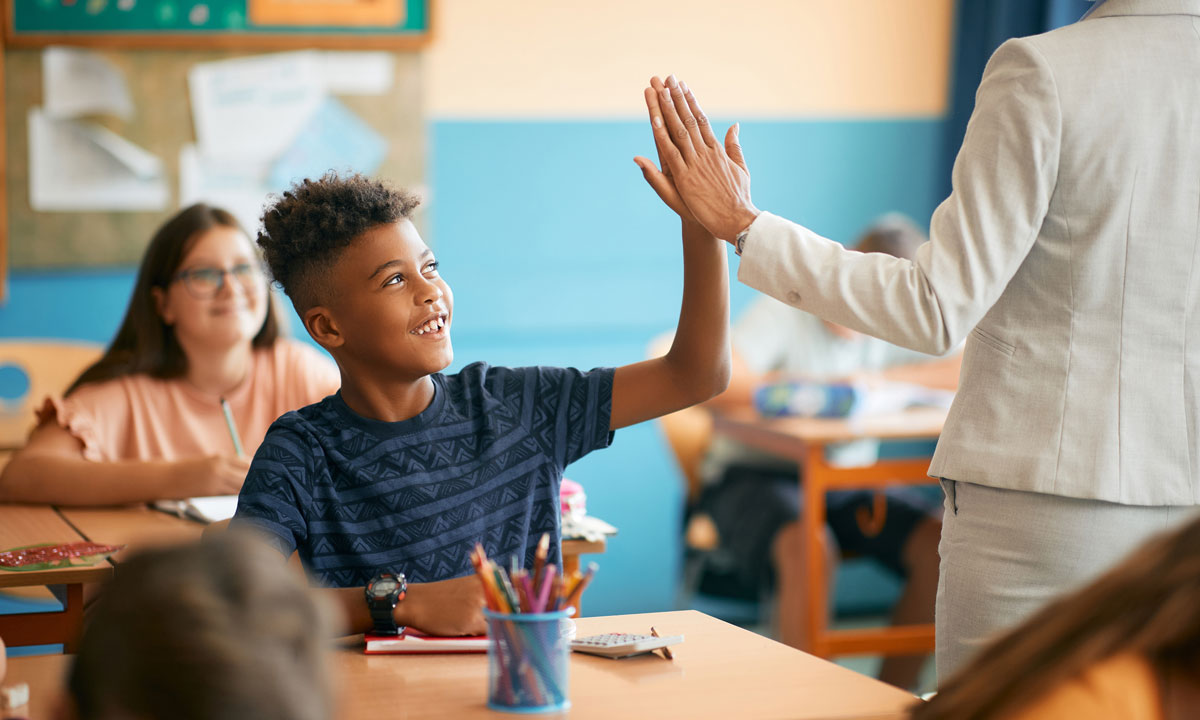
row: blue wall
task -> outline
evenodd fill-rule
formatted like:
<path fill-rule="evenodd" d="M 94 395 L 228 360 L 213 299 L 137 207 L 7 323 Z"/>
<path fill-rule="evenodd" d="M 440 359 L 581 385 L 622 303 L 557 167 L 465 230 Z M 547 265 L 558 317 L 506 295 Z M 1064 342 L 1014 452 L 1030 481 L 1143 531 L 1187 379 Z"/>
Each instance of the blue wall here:
<path fill-rule="evenodd" d="M 677 220 L 647 188 L 631 158 L 636 154 L 655 157 L 643 122 L 436 122 L 431 125 L 431 195 L 426 210 L 434 246 L 456 297 L 455 369 L 480 358 L 495 364 L 619 365 L 641 359 L 651 338 L 675 327 L 682 283 Z M 759 207 L 801 221 L 834 239 L 849 240 L 880 213 L 900 210 L 924 225 L 939 198 L 934 196 L 942 123 L 938 118 L 882 121 L 742 122 L 742 138 L 754 180 L 754 198 Z M 653 611 L 675 606 L 682 483 L 653 423 L 619 431 L 612 448 L 589 456 L 569 469 L 568 476 L 585 484 L 591 512 L 616 524 L 621 531 L 601 560 L 601 574 L 587 595 L 587 614 Z M 107 342 L 116 330 L 133 283 L 133 268 L 60 272 L 11 272 L 9 301 L 0 308 L 0 337 L 58 337 Z M 734 283 L 734 312 L 747 303 L 754 292 Z"/>

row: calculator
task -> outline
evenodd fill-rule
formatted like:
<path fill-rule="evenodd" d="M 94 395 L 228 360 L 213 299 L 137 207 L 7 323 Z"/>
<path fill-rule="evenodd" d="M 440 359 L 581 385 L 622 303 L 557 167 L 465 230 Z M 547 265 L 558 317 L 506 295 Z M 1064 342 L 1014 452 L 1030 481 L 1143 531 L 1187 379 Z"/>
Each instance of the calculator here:
<path fill-rule="evenodd" d="M 652 635 L 620 633 L 609 633 L 577 638 L 571 642 L 571 648 L 575 651 L 612 658 L 619 658 L 646 653 L 685 641 L 683 635 L 657 637 Z"/>

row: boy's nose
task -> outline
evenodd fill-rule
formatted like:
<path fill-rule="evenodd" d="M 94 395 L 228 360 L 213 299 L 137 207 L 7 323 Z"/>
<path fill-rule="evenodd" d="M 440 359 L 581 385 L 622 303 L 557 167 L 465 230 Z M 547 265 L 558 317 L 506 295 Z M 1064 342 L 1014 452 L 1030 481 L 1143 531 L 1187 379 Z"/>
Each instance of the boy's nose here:
<path fill-rule="evenodd" d="M 437 283 L 422 279 L 424 284 L 417 296 L 419 300 L 422 304 L 430 304 L 442 298 L 443 293 L 440 287 Z"/>

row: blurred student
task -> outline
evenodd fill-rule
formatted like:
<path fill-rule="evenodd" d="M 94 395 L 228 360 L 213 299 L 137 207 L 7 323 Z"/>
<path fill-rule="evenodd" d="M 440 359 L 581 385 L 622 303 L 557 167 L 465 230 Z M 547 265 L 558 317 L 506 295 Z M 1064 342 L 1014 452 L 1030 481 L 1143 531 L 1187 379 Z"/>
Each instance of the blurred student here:
<path fill-rule="evenodd" d="M 911 720 L 1054 720 L 1076 718 L 1092 720 L 1189 720 L 1200 716 L 1200 519 L 1151 539 L 1098 580 L 1050 604 L 979 653 L 974 661 L 950 678 L 931 701 L 913 708 Z"/>
<path fill-rule="evenodd" d="M 67 680 L 67 698 L 60 720 L 318 720 L 332 718 L 334 699 L 324 655 L 332 632 L 328 618 L 301 576 L 282 563 L 261 543 L 230 532 L 200 543 L 150 551 L 124 561 L 91 613 Z"/>
<path fill-rule="evenodd" d="M 248 468 L 249 457 L 238 458 L 222 411 L 221 398 L 228 402 L 245 453 L 253 455 L 274 418 L 337 390 L 337 370 L 316 349 L 281 337 L 268 286 L 256 249 L 230 213 L 199 203 L 181 211 L 159 228 L 146 250 L 124 320 L 107 351 L 68 388 L 63 399 L 47 398 L 26 447 L 16 453 L 0 475 L 0 501 L 75 505 L 115 504 L 163 499 L 238 493 Z"/>
<path fill-rule="evenodd" d="M 723 246 L 686 216 L 683 221 L 684 295 L 674 343 L 665 356 L 621 367 L 587 370 L 551 367 L 506 368 L 475 362 L 452 374 L 442 374 L 453 360 L 450 332 L 455 310 L 451 290 L 433 253 L 409 219 L 419 200 L 362 175 L 330 175 L 296 184 L 265 212 L 260 240 L 273 276 L 288 294 L 311 336 L 334 356 L 342 375 L 339 393 L 280 418 L 269 431 L 252 464 L 232 525 L 260 529 L 286 557 L 296 550 L 307 569 L 341 599 L 356 630 L 388 624 L 411 625 L 430 633 L 448 635 L 484 632 L 481 587 L 468 558 L 476 542 L 493 558 L 518 557 L 529 568 L 542 534 L 552 535 L 549 562 L 561 566 L 559 488 L 566 465 L 611 443 L 614 430 L 705 401 L 725 389 L 728 379 L 728 275 Z M 530 275 L 496 278 L 496 282 L 523 287 L 532 319 L 553 299 Z M 364 587 L 386 579 L 390 593 L 385 606 L 364 599 Z M 628 318 L 631 306 L 614 296 L 614 315 Z"/>
<path fill-rule="evenodd" d="M 749 589 L 774 586 L 778 629 L 782 642 L 807 651 L 811 646 L 805 623 L 807 598 L 801 505 L 796 464 L 717 434 L 702 468 L 707 484 L 698 508 L 712 518 L 717 528 L 721 552 L 737 570 L 739 584 Z M 944 387 L 956 384 L 960 355 L 939 359 L 857 333 L 762 296 L 744 312 L 732 329 L 733 369 L 729 389 L 706 405 L 718 411 L 753 407 L 754 391 L 766 383 L 799 379 L 815 382 L 884 379 L 934 381 Z M 841 550 L 873 558 L 905 581 L 905 588 L 894 609 L 892 620 L 898 624 L 933 623 L 938 573 L 937 549 L 941 526 L 941 497 L 931 498 L 913 487 L 884 490 L 886 501 L 883 527 L 871 528 L 861 519 L 872 514 L 875 493 L 866 489 L 828 492 L 826 573 L 832 580 Z M 872 227 L 859 239 L 856 250 L 909 258 L 926 239 L 919 229 L 902 216 L 888 216 Z M 888 656 L 881 667 L 880 679 L 902 687 L 915 686 L 924 657 Z M 871 465 L 878 457 L 879 441 L 865 440 L 829 448 L 830 461 L 843 465 Z"/>

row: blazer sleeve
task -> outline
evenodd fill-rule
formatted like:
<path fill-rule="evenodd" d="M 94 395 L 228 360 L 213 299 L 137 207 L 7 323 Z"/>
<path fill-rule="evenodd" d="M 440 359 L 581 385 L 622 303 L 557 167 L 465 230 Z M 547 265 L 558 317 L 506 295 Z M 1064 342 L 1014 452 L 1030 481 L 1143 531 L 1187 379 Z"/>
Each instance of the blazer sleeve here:
<path fill-rule="evenodd" d="M 934 211 L 929 241 L 920 247 L 912 261 L 877 253 L 863 254 L 849 250 L 796 224 L 764 211 L 751 226 L 739 267 L 738 280 L 797 308 L 910 349 L 940 356 L 958 345 L 997 300 L 1030 251 L 1046 215 L 1057 178 L 1062 118 L 1054 77 L 1043 56 L 1029 39 L 1013 39 L 1002 45 L 990 59 L 976 96 L 976 105 L 953 169 L 951 195 Z"/>

